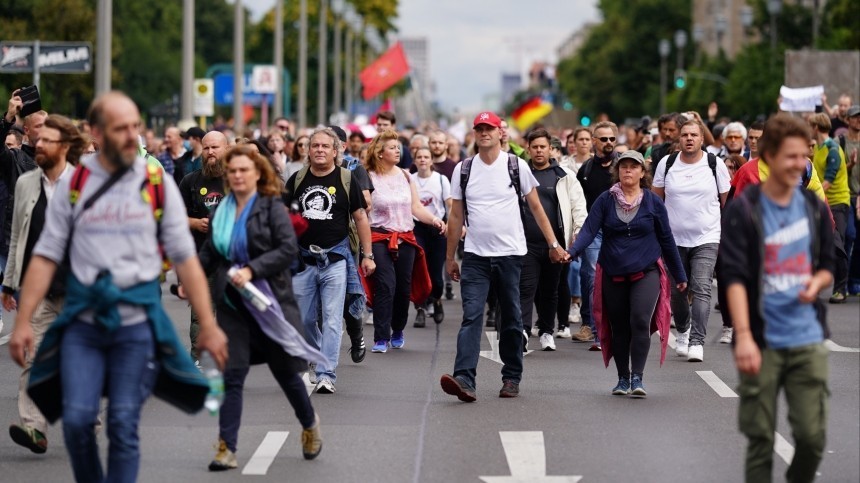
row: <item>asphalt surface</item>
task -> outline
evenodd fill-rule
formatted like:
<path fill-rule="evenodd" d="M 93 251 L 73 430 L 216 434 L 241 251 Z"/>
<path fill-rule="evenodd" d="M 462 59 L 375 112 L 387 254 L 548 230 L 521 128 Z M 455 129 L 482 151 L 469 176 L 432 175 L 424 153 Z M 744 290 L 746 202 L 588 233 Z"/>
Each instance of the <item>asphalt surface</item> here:
<path fill-rule="evenodd" d="M 335 395 L 312 395 L 312 401 L 322 419 L 323 451 L 316 461 L 304 461 L 301 455 L 300 426 L 266 366 L 254 366 L 246 384 L 238 452 L 239 468 L 225 473 L 207 472 L 217 438 L 217 419 L 205 413 L 190 417 L 154 398 L 144 408 L 140 428 L 142 454 L 140 482 L 254 481 L 335 482 L 460 482 L 503 481 L 540 482 L 542 474 L 572 482 L 659 481 L 742 482 L 745 439 L 737 429 L 738 398 L 720 396 L 696 371 L 710 372 L 733 393 L 738 381 L 729 346 L 717 343 L 721 316 L 711 313 L 704 363 L 688 363 L 670 350 L 663 368 L 659 366 L 659 344 L 654 336 L 644 379 L 649 396 L 643 400 L 609 395 L 616 380 L 613 363 L 605 370 L 599 353 L 587 352 L 588 345 L 557 338 L 558 351 L 527 354 L 520 398 L 499 399 L 500 364 L 482 357 L 478 367 L 478 402 L 467 405 L 441 392 L 438 377 L 453 370 L 456 337 L 461 315 L 460 300 L 445 301 L 446 321 L 422 329 L 406 328 L 406 348 L 368 356 L 362 364 L 351 363 L 345 335 Z M 860 481 L 860 353 L 831 352 L 830 407 L 827 448 L 817 481 L 852 482 Z M 38 456 L 12 443 L 4 430 L 0 436 L 0 482 L 72 481 L 60 423 L 48 429 L 49 450 Z M 833 342 L 846 349 L 860 348 L 860 299 L 852 297 L 847 305 L 829 306 Z M 16 397 L 19 371 L 2 346 L 0 356 L 0 420 L 9 424 L 17 420 Z M 185 303 L 167 294 L 166 305 L 180 334 L 187 338 L 188 310 Z M 285 431 L 290 432 L 282 447 L 274 446 L 271 463 L 253 456 L 263 442 Z M 777 432 L 793 444 L 782 401 Z M 782 480 L 787 465 L 782 456 L 774 455 L 774 480 Z M 3 335 L 10 333 L 14 315 L 5 313 Z M 105 433 L 98 435 L 103 454 L 107 448 Z M 373 328 L 365 326 L 369 350 Z M 482 350 L 491 350 L 488 337 L 483 338 Z M 531 338 L 529 348 L 539 349 L 537 338 Z M 263 475 L 241 474 L 254 468 Z M 784 456 L 793 448 L 779 447 Z"/>

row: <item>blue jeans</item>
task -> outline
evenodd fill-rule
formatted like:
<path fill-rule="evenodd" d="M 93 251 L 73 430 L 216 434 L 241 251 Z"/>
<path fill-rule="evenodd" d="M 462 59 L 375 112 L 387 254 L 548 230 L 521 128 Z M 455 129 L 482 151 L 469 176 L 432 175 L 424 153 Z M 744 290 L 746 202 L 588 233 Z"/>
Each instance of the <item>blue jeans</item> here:
<path fill-rule="evenodd" d="M 463 311 L 463 321 L 457 337 L 457 351 L 453 376 L 471 388 L 475 388 L 476 369 L 479 357 L 481 338 L 483 334 L 483 310 L 486 303 L 491 279 L 497 292 L 500 314 L 499 354 L 503 362 L 502 379 L 520 383 L 523 367 L 523 325 L 521 315 L 519 288 L 522 256 L 482 257 L 468 252 L 464 254 L 461 271 L 461 291 Z"/>
<path fill-rule="evenodd" d="M 846 251 L 849 257 L 849 271 L 848 276 L 849 290 L 860 285 L 860 243 L 858 243 L 858 232 L 860 232 L 860 220 L 856 220 L 856 197 L 851 197 L 850 210 L 848 218 L 848 227 L 846 235 Z"/>
<path fill-rule="evenodd" d="M 685 332 L 692 326 L 689 341 L 689 346 L 704 345 L 711 304 L 711 288 L 718 251 L 719 243 L 708 243 L 695 247 L 677 247 L 688 279 L 688 290 L 692 295 L 692 310 L 688 297 L 688 292 L 678 292 L 674 280 L 672 285 L 671 306 L 673 316 L 678 333 Z"/>
<path fill-rule="evenodd" d="M 580 270 L 582 301 L 580 311 L 582 319 L 582 323 L 591 328 L 595 338 L 595 343 L 599 343 L 596 327 L 592 315 L 592 307 L 594 288 L 594 283 L 596 266 L 599 254 L 602 244 L 602 230 L 595 237 L 592 243 L 585 250 L 582 254 L 582 260 Z"/>
<path fill-rule="evenodd" d="M 335 383 L 341 341 L 343 330 L 343 313 L 347 284 L 347 265 L 344 259 L 321 268 L 313 264 L 308 264 L 307 268 L 293 277 L 293 288 L 302 316 L 306 340 L 321 352 L 327 358 L 327 365 L 316 365 L 317 378 L 327 378 Z"/>
<path fill-rule="evenodd" d="M 580 272 L 582 263 L 580 259 L 572 261 L 569 265 L 569 268 L 567 281 L 571 297 L 582 297 L 581 280 Z"/>
<path fill-rule="evenodd" d="M 64 439 L 76 480 L 80 482 L 134 482 L 137 478 L 140 460 L 138 426 L 142 405 L 151 392 L 158 370 L 152 333 L 148 322 L 121 327 L 110 333 L 93 324 L 75 321 L 66 328 L 60 345 L 61 377 L 63 396 L 63 423 Z M 108 397 L 107 424 L 109 444 L 107 477 L 103 473 L 94 428 L 97 419 L 102 393 Z"/>

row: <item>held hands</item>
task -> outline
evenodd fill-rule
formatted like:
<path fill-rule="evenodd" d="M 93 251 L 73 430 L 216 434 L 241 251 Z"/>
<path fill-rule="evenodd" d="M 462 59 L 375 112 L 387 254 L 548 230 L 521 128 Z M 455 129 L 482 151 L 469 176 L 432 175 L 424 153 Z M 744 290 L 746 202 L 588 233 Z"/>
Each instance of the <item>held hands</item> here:
<path fill-rule="evenodd" d="M 244 287 L 245 284 L 253 278 L 253 273 L 249 267 L 243 267 L 237 271 L 231 279 L 232 283 L 239 288 Z"/>
<path fill-rule="evenodd" d="M 438 229 L 440 234 L 443 235 L 447 235 L 447 227 L 446 223 L 442 220 L 437 217 L 433 219 L 432 226 L 434 226 L 434 228 Z"/>
<path fill-rule="evenodd" d="M 366 277 L 372 275 L 375 271 L 376 266 L 374 260 L 367 258 L 363 258 L 361 262 L 361 267 L 365 274 Z"/>
<path fill-rule="evenodd" d="M 550 259 L 552 263 L 570 263 L 572 260 L 568 252 L 564 250 L 561 246 L 559 246 L 553 249 L 550 249 Z"/>

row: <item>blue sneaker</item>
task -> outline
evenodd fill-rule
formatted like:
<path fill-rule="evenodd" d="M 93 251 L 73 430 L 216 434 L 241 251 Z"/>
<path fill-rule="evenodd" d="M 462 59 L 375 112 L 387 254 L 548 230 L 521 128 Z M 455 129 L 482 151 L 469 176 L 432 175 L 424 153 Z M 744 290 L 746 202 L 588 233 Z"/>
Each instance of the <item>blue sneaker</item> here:
<path fill-rule="evenodd" d="M 402 349 L 405 344 L 405 339 L 403 331 L 395 331 L 392 335 L 391 343 L 391 347 L 395 349 Z"/>
<path fill-rule="evenodd" d="M 620 377 L 618 382 L 616 386 L 612 389 L 612 395 L 628 395 L 630 392 L 630 381 L 629 377 Z"/>
<path fill-rule="evenodd" d="M 630 381 L 631 389 L 630 395 L 644 397 L 647 395 L 642 380 L 642 374 L 633 374 Z"/>
<path fill-rule="evenodd" d="M 389 340 L 379 340 L 375 342 L 373 347 L 372 350 L 373 353 L 386 353 L 388 349 L 389 344 Z"/>

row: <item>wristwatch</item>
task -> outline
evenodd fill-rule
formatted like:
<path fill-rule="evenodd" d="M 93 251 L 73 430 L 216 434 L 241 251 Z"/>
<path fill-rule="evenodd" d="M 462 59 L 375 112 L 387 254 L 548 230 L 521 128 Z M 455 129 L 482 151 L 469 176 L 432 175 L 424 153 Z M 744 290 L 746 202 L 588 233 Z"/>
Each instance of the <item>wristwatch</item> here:
<path fill-rule="evenodd" d="M 550 248 L 555 249 L 559 247 L 559 245 L 557 241 L 555 241 L 551 244 Z"/>
<path fill-rule="evenodd" d="M 368 254 L 362 253 L 362 255 L 361 255 L 363 259 L 365 258 L 371 260 L 375 260 L 375 258 L 373 254 L 372 253 Z"/>

